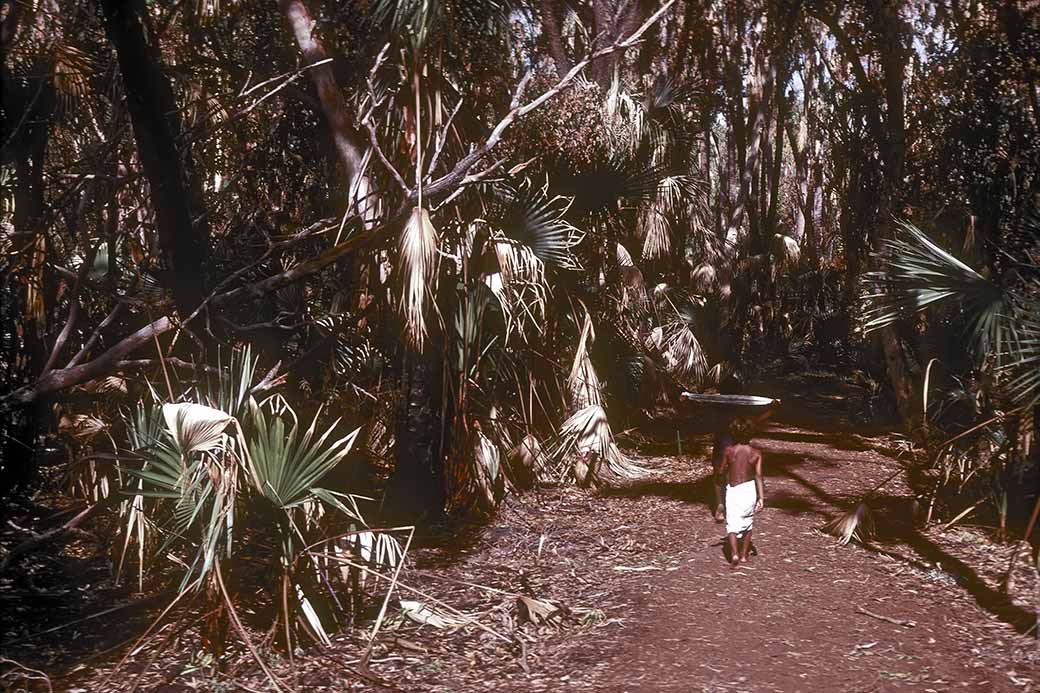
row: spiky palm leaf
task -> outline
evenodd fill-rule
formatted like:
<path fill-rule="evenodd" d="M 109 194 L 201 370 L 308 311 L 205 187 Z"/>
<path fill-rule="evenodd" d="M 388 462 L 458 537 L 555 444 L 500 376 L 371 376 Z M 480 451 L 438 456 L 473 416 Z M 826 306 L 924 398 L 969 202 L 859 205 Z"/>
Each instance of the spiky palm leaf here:
<path fill-rule="evenodd" d="M 969 334 L 974 352 L 982 358 L 991 353 L 1003 354 L 1009 334 L 1007 318 L 1012 310 L 1008 296 L 1004 290 L 938 246 L 914 225 L 904 221 L 898 224 L 899 234 L 883 242 L 882 249 L 876 256 L 879 269 L 866 275 L 864 326 L 866 332 L 876 330 L 944 301 L 954 303 L 969 322 Z"/>
<path fill-rule="evenodd" d="M 1006 367 L 1013 375 L 1013 379 L 1009 386 L 1009 393 L 1013 402 L 1028 409 L 1040 405 L 1040 317 L 1040 306 L 1033 306 L 1032 312 L 1024 311 L 1016 326 L 1016 336 L 1015 353 L 1007 359 L 1008 363 Z"/>
<path fill-rule="evenodd" d="M 301 434 L 295 412 L 286 404 L 276 405 L 274 416 L 267 418 L 262 407 L 253 403 L 250 408 L 251 421 L 250 432 L 246 436 L 247 458 L 256 491 L 280 508 L 291 509 L 317 498 L 339 509 L 356 520 L 360 520 L 355 509 L 345 506 L 339 495 L 318 488 L 317 484 L 348 455 L 360 430 L 356 429 L 339 439 L 326 443 L 340 421 L 335 421 L 315 440 L 315 435 L 320 412 L 316 413 L 309 427 Z M 293 424 L 287 429 L 284 416 L 287 412 Z"/>
<path fill-rule="evenodd" d="M 621 205 L 645 203 L 654 199 L 660 188 L 661 181 L 666 177 L 664 165 L 648 163 L 630 153 L 623 152 L 614 155 L 606 161 L 594 165 L 583 171 L 562 176 L 560 182 L 562 191 L 574 199 L 573 212 L 579 216 L 590 216 L 594 218 L 616 214 Z"/>
<path fill-rule="evenodd" d="M 495 224 L 507 238 L 528 247 L 540 261 L 547 265 L 570 270 L 581 269 L 572 250 L 583 240 L 583 234 L 565 218 L 572 202 L 570 198 L 559 196 L 549 197 L 546 187 L 535 187 L 530 180 L 526 180 L 516 188 L 501 188 L 500 195 L 505 202 L 504 209 Z"/>

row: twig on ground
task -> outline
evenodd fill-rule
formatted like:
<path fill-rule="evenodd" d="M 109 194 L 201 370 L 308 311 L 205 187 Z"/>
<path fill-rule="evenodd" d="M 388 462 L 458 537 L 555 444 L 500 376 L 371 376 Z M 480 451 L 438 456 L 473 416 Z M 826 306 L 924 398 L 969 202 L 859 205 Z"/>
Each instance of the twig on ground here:
<path fill-rule="evenodd" d="M 917 625 L 914 621 L 905 621 L 878 614 L 862 608 L 859 608 L 857 612 L 888 623 L 905 627 L 913 627 Z"/>

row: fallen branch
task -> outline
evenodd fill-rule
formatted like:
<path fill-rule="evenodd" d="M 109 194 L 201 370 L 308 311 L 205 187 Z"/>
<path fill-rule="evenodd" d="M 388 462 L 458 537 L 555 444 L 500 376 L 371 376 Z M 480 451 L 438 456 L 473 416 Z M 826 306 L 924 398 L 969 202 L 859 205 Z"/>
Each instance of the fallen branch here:
<path fill-rule="evenodd" d="M 21 387 L 0 399 L 0 412 L 21 405 L 26 405 L 42 397 L 96 378 L 111 373 L 127 355 L 149 342 L 154 338 L 174 328 L 173 321 L 164 316 L 141 328 L 121 341 L 94 360 L 74 367 L 50 371 L 42 376 L 34 383 Z"/>
<path fill-rule="evenodd" d="M 885 622 L 904 627 L 913 627 L 917 625 L 914 621 L 905 621 L 878 614 L 862 608 L 856 610 L 860 613 Z"/>
<path fill-rule="evenodd" d="M 10 549 L 0 564 L 0 576 L 8 570 L 23 556 L 39 549 L 73 531 L 98 508 L 98 503 L 87 507 L 64 524 L 49 531 L 37 534 Z"/>

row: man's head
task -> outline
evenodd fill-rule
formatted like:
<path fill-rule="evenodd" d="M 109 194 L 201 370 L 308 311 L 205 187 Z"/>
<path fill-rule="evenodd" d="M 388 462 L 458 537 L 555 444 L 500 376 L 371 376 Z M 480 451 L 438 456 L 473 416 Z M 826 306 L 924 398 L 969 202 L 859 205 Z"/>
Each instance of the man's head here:
<path fill-rule="evenodd" d="M 729 432 L 737 444 L 748 444 L 753 434 L 753 424 L 748 418 L 739 417 L 732 421 L 729 427 Z"/>

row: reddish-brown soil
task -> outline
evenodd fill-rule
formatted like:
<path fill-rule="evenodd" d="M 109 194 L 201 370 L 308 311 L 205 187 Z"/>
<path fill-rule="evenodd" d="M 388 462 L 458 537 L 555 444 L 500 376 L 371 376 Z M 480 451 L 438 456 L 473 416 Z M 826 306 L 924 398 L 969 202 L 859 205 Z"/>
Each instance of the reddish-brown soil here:
<path fill-rule="evenodd" d="M 358 661 L 367 635 L 359 630 L 338 635 L 331 651 L 302 653 L 292 667 L 275 653 L 267 653 L 273 668 L 296 690 L 396 689 L 410 691 L 799 691 L 974 690 L 1023 691 L 1040 690 L 1040 650 L 1029 632 L 1035 622 L 1036 578 L 1026 560 L 1020 560 L 1012 601 L 996 589 L 1012 548 L 992 543 L 981 529 L 912 530 L 913 496 L 898 477 L 877 501 L 880 539 L 871 547 L 840 545 L 816 529 L 897 469 L 898 441 L 776 425 L 756 439 L 766 458 L 766 509 L 756 517 L 755 542 L 761 554 L 735 571 L 722 560 L 722 530 L 709 516 L 710 479 L 705 436 L 687 438 L 683 457 L 676 456 L 675 444 L 645 445 L 632 458 L 652 471 L 646 479 L 595 494 L 564 486 L 509 499 L 492 524 L 415 551 L 401 580 L 465 613 L 505 639 L 469 624 L 452 630 L 417 625 L 392 608 L 366 674 Z M 270 690 L 265 678 L 244 654 L 234 656 L 224 675 L 213 676 L 198 667 L 197 639 L 188 634 L 171 644 L 139 680 L 142 690 Z M 61 679 L 74 663 L 55 650 L 46 655 L 26 641 L 5 655 L 49 672 L 58 689 L 100 690 L 111 666 L 97 660 Z M 518 607 L 518 594 L 548 601 L 564 610 L 537 626 Z M 125 688 L 151 655 L 144 652 L 112 680 Z M 119 621 L 92 620 L 92 629 L 113 628 Z M 426 597 L 402 592 L 400 597 L 436 605 Z"/>

